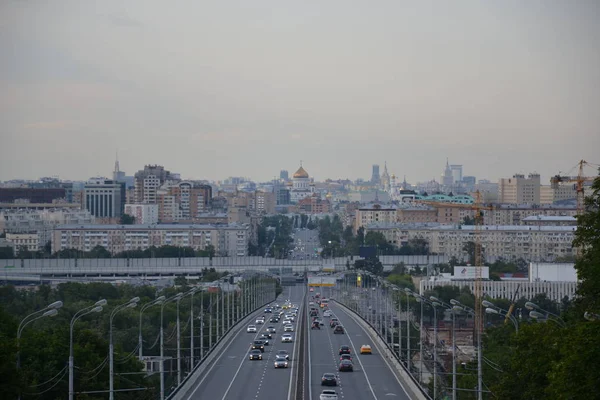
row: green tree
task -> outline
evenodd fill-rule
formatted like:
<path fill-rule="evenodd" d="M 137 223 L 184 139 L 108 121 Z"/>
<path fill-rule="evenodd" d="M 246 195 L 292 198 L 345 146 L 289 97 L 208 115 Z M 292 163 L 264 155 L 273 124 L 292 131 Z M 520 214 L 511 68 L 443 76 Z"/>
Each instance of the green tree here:
<path fill-rule="evenodd" d="M 135 224 L 136 220 L 134 216 L 127 214 L 125 214 L 125 213 L 121 215 L 120 220 L 120 224 L 125 225 L 131 225 Z"/>

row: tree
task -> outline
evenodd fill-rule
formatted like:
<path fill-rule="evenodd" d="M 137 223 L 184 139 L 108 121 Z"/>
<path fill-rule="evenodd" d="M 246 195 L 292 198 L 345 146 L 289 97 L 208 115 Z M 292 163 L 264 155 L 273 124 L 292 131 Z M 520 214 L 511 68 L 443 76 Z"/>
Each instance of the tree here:
<path fill-rule="evenodd" d="M 135 224 L 135 217 L 125 213 L 121 215 L 120 220 L 120 224 L 125 225 L 131 225 Z"/>

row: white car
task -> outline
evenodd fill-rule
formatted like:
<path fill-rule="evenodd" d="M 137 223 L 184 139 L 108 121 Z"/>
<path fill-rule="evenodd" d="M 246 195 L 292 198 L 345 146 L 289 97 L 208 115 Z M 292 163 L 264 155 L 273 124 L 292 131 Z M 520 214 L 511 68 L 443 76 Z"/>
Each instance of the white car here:
<path fill-rule="evenodd" d="M 337 400 L 338 398 L 338 396 L 335 390 L 323 390 L 321 394 L 320 395 L 319 400 Z"/>
<path fill-rule="evenodd" d="M 256 319 L 255 323 L 258 324 L 263 324 L 265 323 L 265 319 L 264 317 L 260 317 Z"/>
<path fill-rule="evenodd" d="M 284 332 L 293 332 L 294 330 L 293 325 L 289 324 L 285 325 L 284 326 Z"/>
<path fill-rule="evenodd" d="M 290 334 L 283 334 L 281 340 L 282 343 L 292 343 L 293 341 L 292 335 Z"/>
<path fill-rule="evenodd" d="M 249 325 L 247 329 L 247 332 L 250 333 L 256 333 L 257 331 L 257 327 L 254 325 Z"/>

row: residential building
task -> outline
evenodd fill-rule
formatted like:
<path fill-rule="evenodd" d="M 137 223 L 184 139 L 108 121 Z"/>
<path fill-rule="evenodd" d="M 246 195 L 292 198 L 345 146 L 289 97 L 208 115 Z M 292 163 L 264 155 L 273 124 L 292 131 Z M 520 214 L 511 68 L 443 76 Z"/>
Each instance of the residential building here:
<path fill-rule="evenodd" d="M 61 225 L 55 228 L 52 233 L 52 248 L 53 252 L 69 248 L 85 251 L 89 251 L 97 246 L 105 247 L 112 255 L 128 250 L 145 250 L 153 246 L 158 247 L 168 245 L 183 247 L 190 247 L 196 250 L 206 250 L 207 246 L 213 246 L 217 255 L 222 256 L 247 256 L 250 226 L 244 225 L 201 225 L 197 224 L 187 225 L 174 224 L 140 225 Z"/>
<path fill-rule="evenodd" d="M 141 224 L 148 225 L 157 224 L 159 221 L 159 208 L 157 204 L 126 204 L 125 206 L 124 213 L 131 216 L 135 218 L 135 224 Z"/>
<path fill-rule="evenodd" d="M 530 173 L 527 178 L 521 174 L 516 174 L 511 178 L 500 178 L 498 186 L 498 203 L 509 204 L 540 204 L 540 175 L 536 173 Z"/>
<path fill-rule="evenodd" d="M 84 185 L 83 204 L 83 208 L 88 210 L 93 215 L 98 218 L 119 218 L 123 213 L 126 197 L 124 182 L 118 182 L 104 178 L 92 178 Z"/>
<path fill-rule="evenodd" d="M 155 165 L 146 165 L 143 170 L 138 171 L 134 176 L 135 203 L 157 204 L 158 200 L 158 193 L 159 188 L 169 181 L 177 181 L 176 176 L 169 171 L 165 170 L 163 166 Z"/>
<path fill-rule="evenodd" d="M 45 244 L 40 242 L 40 236 L 36 233 L 6 233 L 6 241 L 12 244 L 18 255 L 20 249 L 24 248 L 32 252 L 38 251 Z"/>
<path fill-rule="evenodd" d="M 534 226 L 512 225 L 482 226 L 477 233 L 475 226 L 459 225 L 427 224 L 414 224 L 380 223 L 365 226 L 366 231 L 374 231 L 381 232 L 390 243 L 399 246 L 407 243 L 411 239 L 423 239 L 428 242 L 430 252 L 460 259 L 465 259 L 467 255 L 464 249 L 468 242 L 474 242 L 476 233 L 484 250 L 484 259 L 517 259 L 521 258 L 528 261 L 553 261 L 559 257 L 569 256 L 574 254 L 572 247 L 576 226 Z"/>

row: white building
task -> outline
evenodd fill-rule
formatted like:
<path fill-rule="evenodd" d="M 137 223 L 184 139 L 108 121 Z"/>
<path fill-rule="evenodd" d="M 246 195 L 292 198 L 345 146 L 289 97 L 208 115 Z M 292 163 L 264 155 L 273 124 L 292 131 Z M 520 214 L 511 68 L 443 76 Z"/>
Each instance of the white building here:
<path fill-rule="evenodd" d="M 52 234 L 52 251 L 55 252 L 60 250 L 73 248 L 82 251 L 89 251 L 98 246 L 102 246 L 113 254 L 128 250 L 144 250 L 154 246 L 158 247 L 168 245 L 183 247 L 190 247 L 196 250 L 204 250 L 211 244 L 214 248 L 217 256 L 246 256 L 250 237 L 250 227 L 246 225 L 196 225 L 171 224 L 141 225 L 131 225 L 62 225 L 55 228 Z"/>
<path fill-rule="evenodd" d="M 135 224 L 142 224 L 146 225 L 157 224 L 159 220 L 159 208 L 158 204 L 126 204 L 124 213 L 129 215 L 135 218 Z"/>
<path fill-rule="evenodd" d="M 290 199 L 294 204 L 305 198 L 311 196 L 314 192 L 314 185 L 309 176 L 301 165 L 300 168 L 293 174 L 292 181 L 292 187 L 290 191 Z"/>
<path fill-rule="evenodd" d="M 574 255 L 572 244 L 577 226 L 530 226 L 516 225 L 494 226 L 482 226 L 476 234 L 476 226 L 433 224 L 373 224 L 366 227 L 365 233 L 372 231 L 381 232 L 389 242 L 397 246 L 405 244 L 412 239 L 423 239 L 428 242 L 430 252 L 440 254 L 459 259 L 466 259 L 467 255 L 464 250 L 466 244 L 475 241 L 475 235 L 478 233 L 479 241 L 482 245 L 484 259 L 491 260 L 501 258 L 509 260 L 521 258 L 528 261 L 552 261 L 559 257 Z"/>

